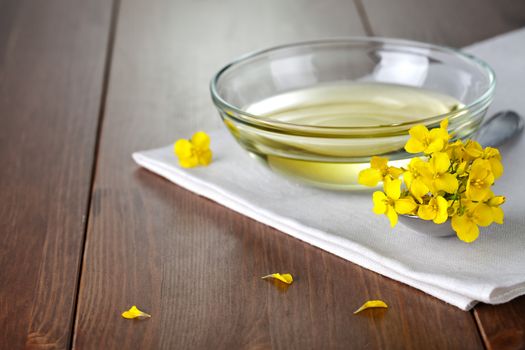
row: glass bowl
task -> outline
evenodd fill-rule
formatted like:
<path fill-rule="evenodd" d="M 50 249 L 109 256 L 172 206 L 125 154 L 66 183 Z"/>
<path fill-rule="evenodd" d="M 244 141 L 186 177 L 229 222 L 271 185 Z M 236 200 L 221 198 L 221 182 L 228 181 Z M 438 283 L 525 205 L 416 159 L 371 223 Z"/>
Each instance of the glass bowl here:
<path fill-rule="evenodd" d="M 275 47 L 246 55 L 225 66 L 213 78 L 210 85 L 212 99 L 228 129 L 242 147 L 274 171 L 316 186 L 333 189 L 356 189 L 358 172 L 367 167 L 371 156 L 378 155 L 387 157 L 399 166 L 415 155 L 405 153 L 403 148 L 408 136 L 408 130 L 414 125 L 423 124 L 429 128 L 437 127 L 444 118 L 449 118 L 449 130 L 455 138 L 467 139 L 476 132 L 492 100 L 495 86 L 495 77 L 491 68 L 479 59 L 454 49 L 418 42 L 380 38 L 347 38 L 297 43 Z"/>

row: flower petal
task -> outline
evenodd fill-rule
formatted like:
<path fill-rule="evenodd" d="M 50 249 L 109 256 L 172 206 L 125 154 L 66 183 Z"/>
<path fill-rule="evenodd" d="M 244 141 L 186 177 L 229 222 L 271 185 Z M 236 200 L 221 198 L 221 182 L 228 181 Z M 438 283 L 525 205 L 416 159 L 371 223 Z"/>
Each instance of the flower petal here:
<path fill-rule="evenodd" d="M 478 158 L 482 156 L 483 152 L 481 145 L 477 142 L 472 140 L 469 140 L 466 144 L 464 148 L 466 154 L 473 158 Z"/>
<path fill-rule="evenodd" d="M 446 153 L 442 152 L 437 152 L 435 153 L 434 153 L 431 160 L 430 159 L 430 164 L 435 174 L 442 174 L 447 172 L 450 166 L 450 161 L 449 157 Z"/>
<path fill-rule="evenodd" d="M 489 188 L 494 182 L 494 176 L 492 172 L 490 162 L 484 159 L 476 159 L 472 164 L 469 177 L 469 183 L 475 180 L 479 180 L 483 182 L 485 188 Z M 476 199 L 477 200 L 481 200 L 484 198 Z"/>
<path fill-rule="evenodd" d="M 396 179 L 401 175 L 402 175 L 404 171 L 402 169 L 395 167 L 391 166 L 387 168 L 387 172 L 389 176 L 390 175 L 391 178 Z"/>
<path fill-rule="evenodd" d="M 384 183 L 384 188 L 386 195 L 390 198 L 394 200 L 396 200 L 400 198 L 401 190 L 401 180 L 397 179 L 393 180 L 386 180 Z"/>
<path fill-rule="evenodd" d="M 387 168 L 388 160 L 387 158 L 377 156 L 373 156 L 370 161 L 371 167 L 375 169 L 382 170 Z"/>
<path fill-rule="evenodd" d="M 403 179 L 407 188 L 410 188 L 413 180 L 415 178 L 412 172 L 411 171 L 407 171 L 403 173 Z"/>
<path fill-rule="evenodd" d="M 198 157 L 198 161 L 199 165 L 201 165 L 206 166 L 210 164 L 212 160 L 212 153 L 209 149 L 202 152 L 199 152 Z"/>
<path fill-rule="evenodd" d="M 465 242 L 470 243 L 474 241 L 478 238 L 479 234 L 479 229 L 477 225 L 470 219 L 466 213 L 461 216 L 453 216 L 451 221 L 452 227 L 457 234 L 458 238 Z"/>
<path fill-rule="evenodd" d="M 493 174 L 495 179 L 499 178 L 502 174 L 503 174 L 504 170 L 503 166 L 500 160 L 496 158 L 490 158 L 489 161 L 491 168 Z"/>
<path fill-rule="evenodd" d="M 436 199 L 437 207 L 438 205 L 438 210 L 434 219 L 434 223 L 439 224 L 446 222 L 448 218 L 448 204 L 447 200 L 443 197 L 439 195 Z"/>
<path fill-rule="evenodd" d="M 442 174 L 434 180 L 434 186 L 436 191 L 440 191 L 442 190 L 448 193 L 454 193 L 457 191 L 458 187 L 458 181 L 456 177 L 452 174 L 448 173 L 443 173 L 445 174 Z"/>
<path fill-rule="evenodd" d="M 393 207 L 389 205 L 390 206 L 387 206 L 386 216 L 387 216 L 390 222 L 391 227 L 395 227 L 398 221 L 398 216 L 396 212 Z"/>
<path fill-rule="evenodd" d="M 387 206 L 385 202 L 386 196 L 383 192 L 379 191 L 375 191 L 372 196 L 374 205 L 373 210 L 373 212 L 378 215 L 385 214 L 387 209 Z"/>
<path fill-rule="evenodd" d="M 193 156 L 187 157 L 180 157 L 179 160 L 179 165 L 184 168 L 191 168 L 197 166 L 199 163 L 199 159 L 194 154 Z"/>
<path fill-rule="evenodd" d="M 362 305 L 362 306 L 355 311 L 354 310 L 354 314 L 357 314 L 366 309 L 371 308 L 388 308 L 388 306 L 384 301 L 380 300 L 370 300 L 366 302 Z"/>
<path fill-rule="evenodd" d="M 409 135 L 413 138 L 422 141 L 430 135 L 429 130 L 423 125 L 417 125 L 409 129 Z"/>
<path fill-rule="evenodd" d="M 202 131 L 197 131 L 199 132 L 194 133 L 191 140 L 192 144 L 196 147 L 201 149 L 205 149 L 209 148 L 210 144 L 210 138 L 206 133 Z"/>
<path fill-rule="evenodd" d="M 445 142 L 443 139 L 439 138 L 434 140 L 425 148 L 424 153 L 427 154 L 431 154 L 436 153 L 440 151 L 444 148 Z"/>
<path fill-rule="evenodd" d="M 425 145 L 419 140 L 414 138 L 410 138 L 405 145 L 404 148 L 408 153 L 410 153 L 414 154 L 423 152 L 425 149 Z"/>
<path fill-rule="evenodd" d="M 504 220 L 504 213 L 501 207 L 492 207 L 492 216 L 494 220 L 497 224 L 503 224 Z"/>
<path fill-rule="evenodd" d="M 505 202 L 505 197 L 503 196 L 493 196 L 489 199 L 489 203 L 488 204 L 493 207 L 499 206 Z"/>
<path fill-rule="evenodd" d="M 434 206 L 434 199 L 431 199 L 430 203 L 427 205 L 421 205 L 419 206 L 417 214 L 421 219 L 426 220 L 432 220 L 436 217 L 437 213 Z"/>
<path fill-rule="evenodd" d="M 404 198 L 401 198 L 395 201 L 394 207 L 396 212 L 400 214 L 410 214 L 414 212 L 417 208 L 418 206 L 417 204 L 412 197 L 408 197 Z"/>
<path fill-rule="evenodd" d="M 137 318 L 140 319 L 149 318 L 152 316 L 140 310 L 134 305 L 129 309 L 130 310 L 124 311 L 121 315 L 122 317 L 128 319 L 133 319 Z"/>
<path fill-rule="evenodd" d="M 358 176 L 358 182 L 363 185 L 371 187 L 377 186 L 378 182 L 382 180 L 382 175 L 381 171 L 375 168 L 369 168 L 361 171 Z"/>
<path fill-rule="evenodd" d="M 449 122 L 448 119 L 449 118 L 447 118 L 443 119 L 440 123 L 440 128 L 445 130 L 446 131 L 448 127 Z"/>
<path fill-rule="evenodd" d="M 175 154 L 179 157 L 190 157 L 193 152 L 193 146 L 191 142 L 189 140 L 185 139 L 179 139 L 174 145 L 174 150 Z"/>
<path fill-rule="evenodd" d="M 413 180 L 411 185 L 409 189 L 411 194 L 421 203 L 422 201 L 422 197 L 428 193 L 429 189 L 427 185 L 421 180 L 419 179 L 415 179 L 417 180 Z"/>
<path fill-rule="evenodd" d="M 271 278 L 276 279 L 282 282 L 287 284 L 291 284 L 293 282 L 293 278 L 291 274 L 287 273 L 283 274 L 279 273 L 275 273 L 268 275 L 267 275 L 260 278 L 265 279 Z"/>
<path fill-rule="evenodd" d="M 429 135 L 432 140 L 440 139 L 444 141 L 444 143 L 448 143 L 449 136 L 448 133 L 447 129 L 440 126 L 440 128 L 434 128 L 429 131 Z"/>
<path fill-rule="evenodd" d="M 486 226 L 490 225 L 493 221 L 492 209 L 487 205 L 483 203 L 481 203 L 475 207 L 473 215 L 474 222 L 478 225 L 485 227 Z"/>

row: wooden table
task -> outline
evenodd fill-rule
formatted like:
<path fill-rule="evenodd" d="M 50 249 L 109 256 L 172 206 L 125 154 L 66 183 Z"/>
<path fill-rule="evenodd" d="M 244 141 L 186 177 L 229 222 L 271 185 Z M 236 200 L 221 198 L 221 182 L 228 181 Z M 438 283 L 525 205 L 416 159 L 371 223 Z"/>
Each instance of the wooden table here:
<path fill-rule="evenodd" d="M 188 134 L 205 124 L 215 128 L 220 123 L 208 94 L 208 80 L 219 67 L 244 52 L 281 43 L 332 36 L 373 35 L 411 38 L 459 47 L 525 25 L 524 1 L 454 0 L 257 1 L 107 0 L 2 0 L 0 8 L 0 349 L 47 349 L 75 347 L 81 349 L 253 349 L 276 348 L 290 349 L 359 348 L 426 349 L 525 348 L 525 297 L 499 306 L 479 305 L 471 312 L 464 312 L 412 288 L 359 267 L 199 197 L 136 166 L 130 156 L 131 152 L 171 143 L 177 135 Z M 286 292 L 257 278 L 272 271 L 293 271 L 298 280 Z M 387 300 L 391 309 L 354 316 L 352 311 L 369 297 Z M 154 316 L 145 322 L 124 320 L 119 313 L 135 303 Z"/>

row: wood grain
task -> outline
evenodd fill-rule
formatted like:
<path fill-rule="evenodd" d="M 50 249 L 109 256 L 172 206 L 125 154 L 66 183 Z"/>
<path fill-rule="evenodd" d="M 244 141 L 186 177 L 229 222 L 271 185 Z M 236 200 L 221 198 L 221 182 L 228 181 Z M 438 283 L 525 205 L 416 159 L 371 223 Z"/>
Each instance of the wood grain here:
<path fill-rule="evenodd" d="M 0 2 L 0 224 L 2 230 L 0 237 L 0 345 L 1 349 L 42 348 L 66 348 L 71 339 L 73 317 L 94 153 L 95 140 L 101 97 L 104 63 L 109 27 L 111 2 L 102 0 L 89 1 L 55 0 L 36 2 L 12 0 Z"/>
<path fill-rule="evenodd" d="M 90 276 L 89 289 L 82 288 L 76 346 L 83 349 L 107 348 L 214 349 L 290 348 L 295 349 L 346 348 L 437 349 L 449 348 L 478 349 L 482 347 L 471 315 L 407 286 L 375 274 L 194 195 L 144 170 L 138 169 L 132 174 L 136 187 L 131 190 L 105 190 L 97 195 L 95 229 L 99 236 L 109 236 L 105 248 L 89 246 L 85 266 L 93 266 L 82 277 Z M 133 322 L 121 319 L 118 312 L 136 303 L 153 315 L 150 320 Z M 288 288 L 261 280 L 260 276 L 272 271 L 294 272 L 295 282 Z M 356 316 L 351 314 L 364 300 L 379 298 L 389 302 L 389 310 L 373 310 Z M 101 221 L 101 217 L 114 216 L 107 206 L 115 206 L 118 218 Z"/>
<path fill-rule="evenodd" d="M 487 349 L 499 349 L 510 350 L 525 349 L 525 297 L 522 296 L 507 303 L 497 306 L 482 304 L 477 305 L 474 311 L 475 316 Z"/>
<path fill-rule="evenodd" d="M 417 40 L 457 47 L 461 47 L 517 28 L 525 26 L 525 2 L 521 0 L 507 0 L 503 1 L 485 0 L 463 0 L 459 2 L 454 0 L 400 0 L 396 1 L 376 0 L 356 0 L 363 6 L 369 21 L 372 35 L 380 36 L 397 37 Z"/>
<path fill-rule="evenodd" d="M 80 349 L 141 348 L 181 349 L 282 348 L 300 349 L 343 348 L 442 349 L 446 348 L 479 349 L 482 344 L 472 316 L 416 290 L 368 271 L 197 196 L 137 167 L 129 157 L 133 151 L 164 145 L 205 125 L 211 129 L 221 125 L 208 95 L 208 80 L 218 68 L 243 52 L 285 42 L 331 36 L 365 34 L 353 3 L 341 1 L 316 2 L 312 1 L 293 2 L 273 1 L 249 2 L 239 0 L 190 2 L 162 0 L 148 1 L 131 0 L 123 2 L 120 11 L 92 203 L 90 210 L 75 332 L 74 346 Z M 296 280 L 288 289 L 261 280 L 260 276 L 277 271 L 294 273 Z M 390 310 L 374 310 L 355 316 L 351 313 L 366 300 L 380 297 L 389 303 Z M 147 321 L 129 321 L 121 318 L 119 313 L 134 304 L 153 314 Z"/>

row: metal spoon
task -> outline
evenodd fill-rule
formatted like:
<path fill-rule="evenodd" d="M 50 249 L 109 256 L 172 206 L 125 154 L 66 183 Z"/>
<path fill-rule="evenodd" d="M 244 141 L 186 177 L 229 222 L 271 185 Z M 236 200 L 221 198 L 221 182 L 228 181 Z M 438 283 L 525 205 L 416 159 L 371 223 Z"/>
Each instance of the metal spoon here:
<path fill-rule="evenodd" d="M 524 125 L 523 119 L 516 112 L 509 110 L 502 111 L 495 114 L 489 118 L 481 125 L 476 138 L 479 143 L 484 147 L 488 146 L 495 147 L 501 145 L 522 132 Z"/>

